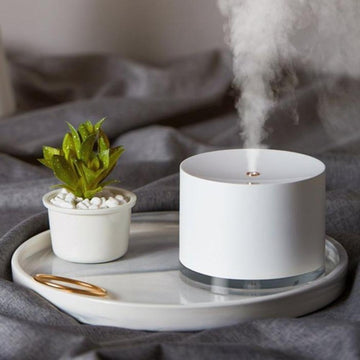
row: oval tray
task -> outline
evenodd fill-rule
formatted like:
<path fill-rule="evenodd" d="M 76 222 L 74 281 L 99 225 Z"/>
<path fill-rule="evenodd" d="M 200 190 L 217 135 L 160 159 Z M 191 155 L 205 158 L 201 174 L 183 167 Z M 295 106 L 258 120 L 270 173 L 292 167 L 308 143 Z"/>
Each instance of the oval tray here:
<path fill-rule="evenodd" d="M 308 283 L 283 289 L 278 289 L 240 294 L 218 294 L 202 288 L 194 286 L 183 280 L 178 269 L 178 212 L 158 212 L 133 214 L 132 220 L 129 251 L 124 257 L 116 261 L 100 264 L 77 264 L 64 261 L 56 257 L 52 252 L 49 231 L 41 233 L 27 240 L 14 253 L 12 259 L 12 272 L 14 281 L 35 291 L 59 308 L 84 323 L 122 327 L 143 330 L 170 330 L 174 331 L 197 330 L 234 324 L 242 320 L 271 317 L 295 317 L 312 312 L 332 302 L 343 291 L 347 266 L 347 254 L 341 245 L 330 237 L 326 237 L 326 270 L 323 276 Z M 101 298 L 64 292 L 37 282 L 32 277 L 37 273 L 42 273 L 68 277 L 101 286 L 108 291 L 108 296 Z"/>

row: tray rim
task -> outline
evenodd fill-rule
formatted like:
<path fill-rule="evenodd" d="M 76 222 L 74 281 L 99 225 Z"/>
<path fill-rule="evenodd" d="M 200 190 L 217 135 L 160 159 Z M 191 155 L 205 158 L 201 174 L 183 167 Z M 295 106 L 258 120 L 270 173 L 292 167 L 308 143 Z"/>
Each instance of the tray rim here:
<path fill-rule="evenodd" d="M 114 305 L 124 307 L 128 306 L 140 308 L 183 309 L 203 309 L 219 307 L 231 307 L 235 305 L 245 305 L 257 304 L 277 299 L 285 298 L 289 296 L 295 296 L 299 293 L 309 292 L 319 287 L 324 287 L 335 280 L 340 279 L 346 275 L 348 261 L 348 257 L 346 252 L 342 245 L 330 236 L 326 235 L 326 241 L 333 245 L 337 251 L 339 256 L 339 263 L 334 270 L 324 276 L 307 283 L 299 285 L 293 288 L 276 293 L 258 296 L 253 296 L 216 303 L 212 302 L 201 302 L 190 304 L 142 303 L 138 303 L 105 298 L 97 298 L 84 295 L 61 292 L 61 295 L 67 298 L 79 299 L 80 297 L 94 303 Z M 46 286 L 35 281 L 32 276 L 25 271 L 19 262 L 19 257 L 25 249 L 40 239 L 44 243 L 50 244 L 50 230 L 46 230 L 29 238 L 17 248 L 13 254 L 11 261 L 11 265 L 13 277 L 13 281 L 29 288 L 37 292 L 37 288 L 58 295 L 60 291 Z M 178 218 L 178 211 L 161 211 L 159 212 L 142 212 L 133 214 L 132 218 L 135 222 L 139 220 L 138 218 L 151 216 L 170 215 Z M 162 220 L 158 223 L 175 222 L 170 220 Z M 178 270 L 167 270 L 165 272 L 173 271 L 180 271 Z M 41 248 L 50 247 L 47 244 Z M 18 281 L 20 277 L 22 280 Z"/>

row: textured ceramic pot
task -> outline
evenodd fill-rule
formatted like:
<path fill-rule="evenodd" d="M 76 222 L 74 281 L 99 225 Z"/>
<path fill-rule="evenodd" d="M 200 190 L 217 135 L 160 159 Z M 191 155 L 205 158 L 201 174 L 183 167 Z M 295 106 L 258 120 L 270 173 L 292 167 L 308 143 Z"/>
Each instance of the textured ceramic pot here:
<path fill-rule="evenodd" d="M 210 152 L 188 158 L 180 165 L 180 261 L 183 273 L 192 279 L 208 284 L 215 284 L 238 288 L 268 288 L 293 285 L 311 280 L 319 276 L 324 271 L 325 245 L 325 165 L 313 157 L 291 152 L 263 149 L 242 149 Z"/>
<path fill-rule="evenodd" d="M 131 218 L 131 210 L 136 202 L 136 195 L 129 191 L 115 187 L 106 187 L 115 194 L 120 194 L 124 196 L 127 201 L 126 203 L 112 208 L 108 208 L 92 210 L 88 209 L 67 209 L 56 206 L 49 201 L 56 196 L 59 190 L 52 191 L 44 195 L 42 200 L 44 205 L 48 210 L 52 247 L 54 252 L 58 257 L 68 261 L 82 263 L 98 263 L 111 261 L 121 257 L 127 252 L 129 239 L 129 233 Z"/>

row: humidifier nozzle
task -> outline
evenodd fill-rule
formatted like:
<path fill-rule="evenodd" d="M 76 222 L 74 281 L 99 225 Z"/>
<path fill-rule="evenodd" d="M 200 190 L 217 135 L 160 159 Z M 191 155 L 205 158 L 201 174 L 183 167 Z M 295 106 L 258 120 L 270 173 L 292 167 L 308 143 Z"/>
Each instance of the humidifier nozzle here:
<path fill-rule="evenodd" d="M 250 177 L 255 177 L 260 175 L 261 174 L 257 171 L 249 171 L 245 174 Z"/>

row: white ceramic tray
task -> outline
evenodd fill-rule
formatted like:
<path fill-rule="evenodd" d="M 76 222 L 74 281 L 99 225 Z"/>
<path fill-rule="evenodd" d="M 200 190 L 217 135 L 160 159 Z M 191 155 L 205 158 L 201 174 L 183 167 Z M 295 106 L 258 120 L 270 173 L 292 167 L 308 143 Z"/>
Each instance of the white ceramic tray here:
<path fill-rule="evenodd" d="M 129 251 L 123 259 L 103 264 L 77 264 L 64 261 L 56 257 L 51 250 L 49 230 L 41 233 L 29 239 L 18 248 L 12 257 L 12 272 L 14 281 L 37 292 L 62 310 L 70 314 L 80 321 L 88 324 L 105 325 L 146 330 L 195 330 L 230 325 L 246 319 L 273 317 L 296 317 L 316 310 L 332 302 L 343 291 L 347 266 L 347 254 L 339 243 L 328 237 L 326 243 L 326 270 L 323 276 L 311 282 L 271 293 L 267 292 L 221 295 L 199 287 L 192 286 L 182 279 L 178 270 L 178 212 L 159 212 L 135 214 L 132 220 Z M 108 296 L 104 298 L 68 293 L 46 286 L 32 279 L 35 273 L 53 274 L 88 282 L 105 288 L 108 292 Z"/>

